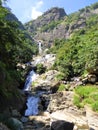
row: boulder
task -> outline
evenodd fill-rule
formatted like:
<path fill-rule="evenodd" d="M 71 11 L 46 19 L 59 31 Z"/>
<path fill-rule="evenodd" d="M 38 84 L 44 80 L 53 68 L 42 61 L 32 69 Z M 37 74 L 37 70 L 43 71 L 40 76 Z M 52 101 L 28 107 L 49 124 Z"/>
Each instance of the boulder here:
<path fill-rule="evenodd" d="M 48 92 L 52 90 L 52 87 L 54 92 L 55 88 L 57 88 L 59 84 L 58 80 L 57 82 L 56 79 L 56 75 L 59 73 L 55 70 L 50 70 L 48 71 L 47 72 L 43 74 L 38 76 L 33 83 L 32 90 L 35 90 L 33 89 L 38 90 L 43 90 Z"/>
<path fill-rule="evenodd" d="M 93 74 L 89 74 L 88 77 L 88 81 L 91 83 L 95 83 L 97 80 L 97 76 Z"/>
<path fill-rule="evenodd" d="M 72 103 L 73 97 L 73 92 L 71 91 L 65 91 L 56 93 L 50 95 L 50 99 L 49 104 L 47 109 L 50 113 L 53 112 L 57 111 L 58 110 L 62 110 L 66 108 L 68 108 L 72 106 L 73 106 L 73 101 Z"/>
<path fill-rule="evenodd" d="M 22 122 L 15 118 L 9 118 L 7 122 L 8 127 L 12 129 L 13 130 L 23 130 L 23 126 Z"/>
<path fill-rule="evenodd" d="M 56 121 L 52 122 L 51 126 L 51 130 L 73 130 L 74 126 L 74 124 L 72 123 L 61 120 Z"/>

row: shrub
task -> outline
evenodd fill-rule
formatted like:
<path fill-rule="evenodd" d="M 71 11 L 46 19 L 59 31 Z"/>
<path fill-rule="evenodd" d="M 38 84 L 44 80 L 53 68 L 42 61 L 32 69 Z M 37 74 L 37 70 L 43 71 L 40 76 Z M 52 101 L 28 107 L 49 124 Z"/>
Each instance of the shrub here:
<path fill-rule="evenodd" d="M 37 64 L 36 68 L 37 68 L 36 72 L 39 74 L 40 74 L 44 73 L 46 69 L 43 65 L 44 64 L 39 63 L 41 64 Z"/>
<path fill-rule="evenodd" d="M 64 91 L 65 89 L 65 85 L 64 84 L 60 84 L 59 89 L 58 87 L 58 91 Z"/>
<path fill-rule="evenodd" d="M 64 73 L 60 73 L 56 76 L 57 80 L 63 80 L 64 78 Z"/>

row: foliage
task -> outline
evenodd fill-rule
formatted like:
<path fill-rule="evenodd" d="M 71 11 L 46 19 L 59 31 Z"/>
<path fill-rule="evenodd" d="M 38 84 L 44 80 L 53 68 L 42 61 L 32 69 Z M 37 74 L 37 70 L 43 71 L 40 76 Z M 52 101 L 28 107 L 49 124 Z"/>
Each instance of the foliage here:
<path fill-rule="evenodd" d="M 46 32 L 48 30 L 52 30 L 62 21 L 53 21 L 51 22 L 47 25 L 42 26 L 41 28 L 41 32 Z"/>
<path fill-rule="evenodd" d="M 88 85 L 86 86 L 79 86 L 75 89 L 74 104 L 79 107 L 84 107 L 85 104 L 87 104 L 91 105 L 92 109 L 96 111 L 98 111 L 98 90 L 97 86 L 92 86 Z"/>
<path fill-rule="evenodd" d="M 64 80 L 65 76 L 64 73 L 60 73 L 56 76 L 57 80 Z"/>
<path fill-rule="evenodd" d="M 37 48 L 35 44 L 33 43 L 31 38 L 26 33 L 24 29 L 23 31 L 20 27 L 19 29 L 19 22 L 17 21 L 12 20 L 8 20 L 6 19 L 7 15 L 11 13 L 7 8 L 2 7 L 2 4 L 0 7 L 0 102 L 3 96 L 4 98 L 3 100 L 7 99 L 5 98 L 9 99 L 12 97 L 18 96 L 17 95 L 17 88 L 14 87 L 18 86 L 17 87 L 19 86 L 19 82 L 21 83 L 24 79 L 25 78 L 24 76 L 23 69 L 17 69 L 17 64 L 20 63 L 20 64 L 28 62 L 32 57 L 32 55 L 37 53 Z"/>
<path fill-rule="evenodd" d="M 93 9 L 97 9 L 98 7 L 98 2 L 94 3 L 96 4 L 92 4 L 91 8 Z"/>
<path fill-rule="evenodd" d="M 65 85 L 64 84 L 60 84 L 59 88 L 58 86 L 58 91 L 64 91 L 65 89 Z"/>
<path fill-rule="evenodd" d="M 97 65 L 98 67 L 98 30 L 98 24 L 97 20 L 98 18 L 94 16 L 94 21 L 97 21 L 90 25 L 90 28 L 88 25 L 87 28 L 79 30 L 80 31 L 74 32 L 74 33 L 71 38 L 67 39 L 68 40 L 61 39 L 54 41 L 54 47 L 52 47 L 51 51 L 56 53 L 57 54 L 56 61 L 54 65 L 56 69 L 60 71 L 61 73 L 65 74 L 65 78 L 69 78 L 75 76 L 82 75 L 84 74 L 86 70 L 90 73 L 94 73 L 97 74 L 98 70 Z M 88 21 L 93 21 L 93 19 L 89 18 Z M 89 25 L 89 22 L 88 23 Z"/>
<path fill-rule="evenodd" d="M 39 74 L 40 74 L 44 73 L 46 69 L 43 65 L 44 64 L 39 63 L 41 64 L 37 64 L 36 68 L 36 72 Z"/>

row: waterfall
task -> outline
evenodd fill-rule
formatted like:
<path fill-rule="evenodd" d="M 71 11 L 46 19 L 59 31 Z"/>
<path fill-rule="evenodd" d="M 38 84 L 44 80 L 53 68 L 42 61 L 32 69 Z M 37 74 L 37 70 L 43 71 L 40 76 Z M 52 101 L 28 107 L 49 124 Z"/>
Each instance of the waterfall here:
<path fill-rule="evenodd" d="M 27 108 L 25 112 L 25 116 L 36 115 L 37 115 L 39 111 L 38 112 L 38 107 L 39 97 L 33 96 L 29 96 L 27 102 Z"/>
<path fill-rule="evenodd" d="M 30 95 L 28 96 L 26 106 L 27 104 L 27 108 L 25 112 L 25 116 L 36 115 L 38 114 L 38 107 L 39 97 L 35 95 L 36 96 L 32 95 L 28 94 Z M 29 92 L 31 91 L 31 86 L 33 81 L 36 79 L 37 75 L 34 71 L 35 70 L 32 70 L 27 77 L 24 87 L 24 91 Z"/>
<path fill-rule="evenodd" d="M 39 40 L 38 44 L 39 50 L 39 54 L 42 54 L 42 44 Z"/>
<path fill-rule="evenodd" d="M 27 77 L 24 87 L 24 91 L 30 91 L 31 89 L 32 82 L 36 79 L 37 75 L 34 71 L 35 70 L 32 70 Z"/>

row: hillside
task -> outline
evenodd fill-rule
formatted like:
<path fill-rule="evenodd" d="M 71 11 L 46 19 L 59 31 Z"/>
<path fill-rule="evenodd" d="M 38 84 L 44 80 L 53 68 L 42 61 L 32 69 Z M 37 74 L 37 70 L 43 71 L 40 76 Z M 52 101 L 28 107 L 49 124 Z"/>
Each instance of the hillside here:
<path fill-rule="evenodd" d="M 72 77 L 82 75 L 85 73 L 87 74 L 88 73 L 98 75 L 97 70 L 98 72 L 97 64 L 98 66 L 98 59 L 97 61 L 98 55 L 98 44 L 97 46 L 98 38 L 98 12 L 98 3 L 96 3 L 81 9 L 77 12 L 67 15 L 64 10 L 65 9 L 58 8 L 56 7 L 49 10 L 35 20 L 25 24 L 25 26 L 29 34 L 37 41 L 37 40 L 41 40 L 43 46 L 49 47 L 52 46 L 52 48 L 50 48 L 50 52 L 58 54 L 57 55 L 56 61 L 54 67 L 55 68 L 62 72 L 62 78 L 66 79 L 70 79 Z"/>
<path fill-rule="evenodd" d="M 58 81 L 63 82 L 63 86 L 61 83 L 61 89 L 64 90 L 66 89 L 66 85 L 69 86 L 67 89 L 70 88 L 70 84 L 67 82 L 71 82 L 76 77 L 80 79 L 78 80 L 83 82 L 82 86 L 87 84 L 89 86 L 89 84 L 95 87 L 95 88 L 98 87 L 98 3 L 96 3 L 92 5 L 79 10 L 79 11 L 69 15 L 66 15 L 66 13 L 64 13 L 63 17 L 59 17 L 56 21 L 53 19 L 49 17 L 51 13 L 49 12 L 53 12 L 53 16 L 55 16 L 54 13 L 55 8 L 53 8 L 48 11 L 34 21 L 29 21 L 31 22 L 24 24 L 27 29 L 29 33 L 34 39 L 35 40 L 41 40 L 43 46 L 50 49 L 46 52 L 48 53 L 52 53 L 56 54 L 56 59 L 54 64 L 51 69 L 53 69 L 60 72 L 57 76 Z M 92 92 L 92 87 L 87 87 L 85 91 L 85 87 L 81 86 L 79 87 L 80 89 L 79 90 L 75 90 L 78 96 L 77 96 L 75 100 L 76 100 L 75 104 L 79 107 L 83 106 L 86 104 L 90 104 L 95 111 L 98 111 L 97 107 L 98 103 L 96 99 L 98 99 L 97 95 L 95 99 L 91 99 L 90 98 L 91 102 L 89 102 L 89 94 L 85 95 L 86 94 L 82 95 L 82 91 L 87 94 L 90 88 Z M 47 17 L 50 18 L 49 23 L 47 22 L 43 24 L 42 25 L 43 22 L 41 21 L 45 21 Z M 60 9 L 56 7 L 56 12 L 60 11 Z M 98 95 L 97 91 L 96 92 Z M 78 94 L 79 91 L 79 96 Z M 82 98 L 83 95 L 83 100 Z"/>
<path fill-rule="evenodd" d="M 46 12 L 41 16 L 39 17 L 35 20 L 29 22 L 25 24 L 25 27 L 28 31 L 31 36 L 36 40 L 42 40 L 44 44 L 50 45 L 54 43 L 53 42 L 54 40 L 59 38 L 61 39 L 63 38 L 68 39 L 71 35 L 74 32 L 81 29 L 89 27 L 90 25 L 95 23 L 97 22 L 97 18 L 96 18 L 98 14 L 98 3 L 96 3 L 90 6 L 84 7 L 86 8 L 81 9 L 78 11 L 69 15 L 66 14 L 64 10 L 65 9 L 58 8 L 56 7 L 52 8 Z"/>
<path fill-rule="evenodd" d="M 15 16 L 15 15 L 11 13 L 11 11 L 4 7 L 3 8 L 1 3 L 0 5 L 0 107 L 0 111 L 4 108 L 5 110 L 5 105 L 6 103 L 6 107 L 13 105 L 14 107 L 18 108 L 22 107 L 23 103 L 23 99 L 21 94 L 19 92 L 18 87 L 20 87 L 20 84 L 24 82 L 26 72 L 27 71 L 22 68 L 17 67 L 18 64 L 22 64 L 27 62 L 30 60 L 31 60 L 33 54 L 36 54 L 37 50 L 37 48 L 32 39 L 26 32 L 23 25 L 22 24 Z"/>
<path fill-rule="evenodd" d="M 64 9 L 56 7 L 50 9 L 37 19 L 29 22 L 25 24 L 25 27 L 8 8 L 3 7 L 1 0 L 0 1 L 0 128 L 6 130 L 8 129 L 13 130 L 31 130 L 66 130 L 98 130 L 98 3 L 91 5 L 79 10 L 79 11 L 69 15 L 65 13 Z M 39 41 L 39 46 L 35 43 Z M 25 81 L 24 90 L 22 92 L 23 87 Z M 30 71 L 29 75 L 27 77 L 28 71 Z M 39 48 L 39 55 L 38 52 L 38 46 Z"/>

